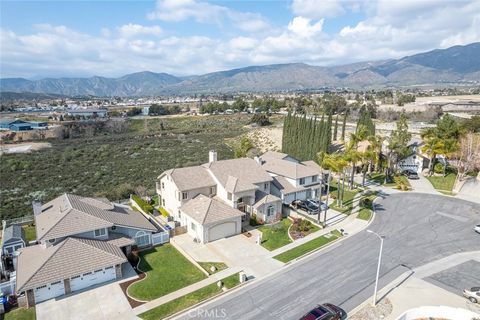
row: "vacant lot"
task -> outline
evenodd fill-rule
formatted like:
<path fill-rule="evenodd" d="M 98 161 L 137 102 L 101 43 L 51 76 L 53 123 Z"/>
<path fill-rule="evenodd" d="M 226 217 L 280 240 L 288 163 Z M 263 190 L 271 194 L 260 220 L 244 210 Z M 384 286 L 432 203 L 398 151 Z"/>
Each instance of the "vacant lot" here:
<path fill-rule="evenodd" d="M 225 139 L 235 137 L 246 132 L 244 127 L 251 117 L 243 114 L 230 116 L 184 117 L 144 120 L 131 120 L 116 128 L 113 124 L 107 131 L 104 127 L 89 127 L 81 131 L 69 132 L 70 139 L 58 140 L 51 140 L 51 148 L 24 154 L 5 154 L 1 156 L 0 167 L 0 219 L 18 217 L 31 213 L 31 200 L 38 199 L 45 202 L 65 192 L 75 193 L 86 196 L 101 195 L 115 199 L 123 184 L 123 189 L 134 188 L 141 185 L 153 192 L 155 187 L 155 179 L 160 173 L 169 168 L 201 164 L 208 161 L 208 150 L 217 149 L 219 159 L 232 158 L 234 153 L 225 143 Z"/>

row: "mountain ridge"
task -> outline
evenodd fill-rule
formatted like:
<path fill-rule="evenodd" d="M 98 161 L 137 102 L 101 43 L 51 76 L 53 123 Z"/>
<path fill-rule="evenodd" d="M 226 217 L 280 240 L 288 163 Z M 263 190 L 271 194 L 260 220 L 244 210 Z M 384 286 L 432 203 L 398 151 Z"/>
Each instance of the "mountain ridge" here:
<path fill-rule="evenodd" d="M 22 78 L 0 78 L 0 91 L 57 94 L 72 96 L 84 95 L 103 96 L 147 96 L 165 94 L 182 94 L 275 91 L 316 89 L 328 87 L 339 87 L 362 88 L 391 86 L 396 87 L 418 85 L 438 85 L 452 83 L 479 83 L 480 65 L 480 41 L 466 45 L 433 50 L 397 59 L 359 62 L 336 66 L 314 66 L 303 63 L 292 63 L 252 66 L 183 77 L 179 77 L 166 73 L 159 73 L 144 71 L 129 74 L 116 78 L 96 76 L 85 78 L 46 78 L 38 80 L 30 80 Z"/>

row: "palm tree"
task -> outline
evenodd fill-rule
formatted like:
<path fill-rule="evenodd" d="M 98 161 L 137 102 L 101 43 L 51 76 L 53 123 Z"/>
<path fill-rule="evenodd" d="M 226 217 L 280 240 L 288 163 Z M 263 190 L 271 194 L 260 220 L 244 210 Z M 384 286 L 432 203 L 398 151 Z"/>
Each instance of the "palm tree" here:
<path fill-rule="evenodd" d="M 343 206 L 343 199 L 340 199 L 340 190 L 341 186 L 340 182 L 344 173 L 344 169 L 348 166 L 348 162 L 344 158 L 342 154 L 337 153 L 333 154 L 323 154 L 322 167 L 329 170 L 329 184 L 330 182 L 330 176 L 332 171 L 337 174 L 337 205 Z M 328 201 L 327 204 L 328 206 Z"/>
<path fill-rule="evenodd" d="M 430 160 L 428 169 L 430 174 L 433 172 L 435 161 L 436 156 L 443 153 L 445 146 L 444 141 L 437 136 L 435 130 L 432 130 L 432 128 L 429 128 L 422 132 L 422 138 L 426 144 L 421 148 L 421 151 L 429 156 Z"/>
<path fill-rule="evenodd" d="M 375 166 L 375 171 L 380 171 L 381 169 L 382 149 L 384 138 L 380 136 L 369 136 L 368 140 L 370 144 L 368 148 L 368 151 L 370 151 L 372 156 L 369 168 L 369 173 L 373 172 L 372 171 L 372 165 Z"/>

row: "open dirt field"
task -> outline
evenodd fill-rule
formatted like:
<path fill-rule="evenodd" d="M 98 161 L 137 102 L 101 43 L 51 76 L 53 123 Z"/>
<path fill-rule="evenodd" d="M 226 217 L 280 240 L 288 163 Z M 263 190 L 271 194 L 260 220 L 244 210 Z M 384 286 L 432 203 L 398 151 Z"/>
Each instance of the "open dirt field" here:
<path fill-rule="evenodd" d="M 0 155 L 4 153 L 10 154 L 15 153 L 24 153 L 39 150 L 46 148 L 50 148 L 51 144 L 50 143 L 42 142 L 32 142 L 30 143 L 5 144 L 1 145 L 0 146 Z"/>
<path fill-rule="evenodd" d="M 380 104 L 379 109 L 385 111 L 391 109 L 401 111 L 402 109 L 408 112 L 421 111 L 425 111 L 429 106 L 431 104 L 459 103 L 466 102 L 474 102 L 479 105 L 470 107 L 473 111 L 480 110 L 480 95 L 463 95 L 461 96 L 446 96 L 424 97 L 417 97 L 415 103 L 409 103 L 401 107 L 393 104 Z M 446 111 L 452 111 L 450 110 L 443 110 Z"/>

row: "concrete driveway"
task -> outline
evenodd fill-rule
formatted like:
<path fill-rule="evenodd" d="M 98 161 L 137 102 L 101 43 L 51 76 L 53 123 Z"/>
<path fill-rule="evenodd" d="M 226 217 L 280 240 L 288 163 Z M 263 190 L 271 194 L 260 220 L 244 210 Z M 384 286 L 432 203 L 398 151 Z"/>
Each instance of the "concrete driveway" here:
<path fill-rule="evenodd" d="M 57 299 L 52 299 L 41 303 L 36 306 L 36 320 L 50 320 L 54 319 L 71 320 L 89 320 L 96 319 L 100 320 L 123 319 L 127 320 L 136 318 L 129 304 L 118 283 L 117 282 L 97 287 L 81 292 Z"/>

